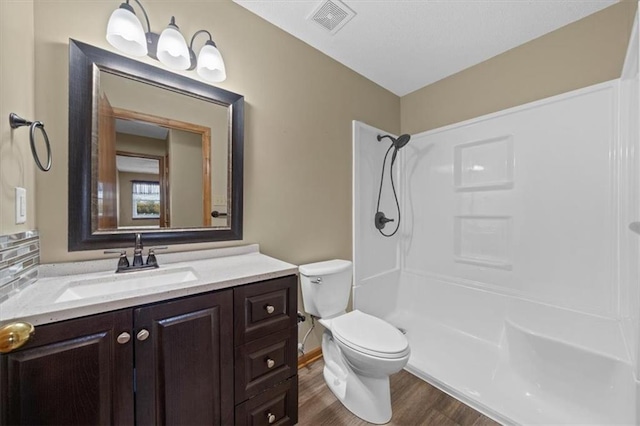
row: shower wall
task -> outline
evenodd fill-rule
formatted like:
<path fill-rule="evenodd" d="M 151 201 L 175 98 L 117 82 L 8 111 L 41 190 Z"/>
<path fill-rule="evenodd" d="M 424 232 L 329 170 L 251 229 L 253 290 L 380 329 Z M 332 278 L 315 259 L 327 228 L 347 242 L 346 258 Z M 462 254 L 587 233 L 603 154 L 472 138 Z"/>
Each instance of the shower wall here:
<path fill-rule="evenodd" d="M 383 237 L 374 226 L 374 217 L 376 210 L 384 157 L 390 145 L 388 139 L 378 142 L 376 136 L 389 133 L 357 121 L 353 121 L 353 223 L 354 299 L 371 300 L 371 306 L 364 306 L 361 302 L 359 308 L 382 317 L 392 312 L 395 308 L 395 300 L 397 296 L 397 284 L 400 278 L 400 238 L 401 230 L 391 238 Z M 389 177 L 389 165 L 391 153 L 385 168 L 384 185 L 379 208 L 389 217 L 397 220 L 396 206 L 391 189 Z M 403 151 L 400 151 L 394 170 L 394 177 L 402 209 L 402 186 L 400 177 Z M 386 233 L 395 228 L 395 222 L 390 222 L 385 229 Z"/>
<path fill-rule="evenodd" d="M 628 224 L 640 220 L 640 168 L 637 164 L 640 160 L 640 87 L 639 73 L 640 65 L 640 41 L 638 19 L 636 15 L 620 82 L 620 135 L 621 149 L 619 157 L 620 169 L 620 220 L 618 226 L 620 243 L 619 247 L 620 259 L 619 274 L 620 286 L 619 305 L 622 328 L 629 350 L 634 369 L 636 379 L 640 379 L 640 252 L 640 236 L 629 231 Z"/>
<path fill-rule="evenodd" d="M 411 143 L 403 149 L 399 168 L 402 212 L 402 234 L 386 239 L 377 235 L 373 223 L 378 184 L 372 177 L 378 175 L 384 151 L 375 142 L 376 129 L 354 122 L 354 257 L 355 261 L 354 308 L 379 316 L 406 330 L 413 352 L 407 368 L 494 418 L 510 422 L 633 422 L 636 391 L 632 380 L 638 358 L 638 236 L 628 229 L 629 222 L 638 220 L 637 130 L 637 75 L 627 80 L 615 80 L 413 136 Z"/>
<path fill-rule="evenodd" d="M 640 96 L 637 16 L 621 78 L 415 135 L 402 152 L 398 167 L 403 221 L 400 234 L 383 239 L 372 226 L 383 150 L 374 137 L 382 131 L 354 121 L 354 307 L 405 329 L 413 352 L 406 368 L 494 418 L 508 423 L 637 424 L 640 414 L 639 348 L 640 344 L 640 237 L 628 225 L 640 221 Z"/>
<path fill-rule="evenodd" d="M 386 277 L 399 271 L 399 251 L 401 247 L 403 270 L 413 274 L 444 279 L 456 284 L 475 287 L 608 317 L 618 317 L 617 241 L 618 165 L 618 82 L 603 84 L 418 135 L 401 152 L 401 161 L 396 171 L 400 173 L 403 210 L 402 235 L 387 239 L 378 234 L 373 225 L 381 162 L 388 144 L 378 143 L 374 136 L 381 131 L 359 123 L 354 123 L 354 231 L 355 287 L 375 286 L 375 294 L 388 291 L 376 281 L 390 282 Z M 382 205 L 392 212 L 395 207 L 384 197 Z"/>
<path fill-rule="evenodd" d="M 403 166 L 406 192 L 405 237 L 403 242 L 404 270 L 412 274 L 442 280 L 453 284 L 473 287 L 602 316 L 618 317 L 618 303 L 616 219 L 617 207 L 617 83 L 607 83 L 417 136 L 412 146 L 407 147 Z"/>
<path fill-rule="evenodd" d="M 637 237 L 627 229 L 628 221 L 637 214 L 637 171 L 634 165 L 634 136 L 631 123 L 620 119 L 620 113 L 633 109 L 631 92 L 637 89 L 637 80 L 604 83 L 415 136 L 403 151 L 399 168 L 403 211 L 402 234 L 389 239 L 379 236 L 372 224 L 384 148 L 374 139 L 379 130 L 354 122 L 354 250 L 355 268 L 354 300 L 357 308 L 386 318 L 398 304 L 399 270 L 408 281 L 434 282 L 446 289 L 431 300 L 412 300 L 412 306 L 452 317 L 464 317 L 464 307 L 469 301 L 456 304 L 455 288 L 477 289 L 487 296 L 487 318 L 466 318 L 467 325 L 477 328 L 464 331 L 498 342 L 507 304 L 495 300 L 518 299 L 624 322 L 629 355 L 636 361 L 638 300 L 637 279 Z M 619 138 L 619 123 L 623 123 L 626 137 Z M 626 104 L 620 105 L 621 91 Z M 496 328 L 484 327 L 493 322 Z"/>

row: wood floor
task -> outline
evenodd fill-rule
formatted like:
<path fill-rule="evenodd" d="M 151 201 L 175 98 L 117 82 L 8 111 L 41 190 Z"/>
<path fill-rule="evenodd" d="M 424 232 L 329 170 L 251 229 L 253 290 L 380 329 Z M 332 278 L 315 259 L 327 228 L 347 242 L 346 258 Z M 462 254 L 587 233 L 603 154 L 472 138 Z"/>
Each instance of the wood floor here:
<path fill-rule="evenodd" d="M 490 419 L 404 370 L 390 377 L 393 417 L 389 425 L 480 426 L 494 426 L 499 424 Z M 322 372 L 324 366 L 323 361 L 319 360 L 299 370 L 299 425 L 303 426 L 314 425 L 342 425 L 357 426 L 370 424 L 355 416 L 340 403 L 325 384 Z"/>

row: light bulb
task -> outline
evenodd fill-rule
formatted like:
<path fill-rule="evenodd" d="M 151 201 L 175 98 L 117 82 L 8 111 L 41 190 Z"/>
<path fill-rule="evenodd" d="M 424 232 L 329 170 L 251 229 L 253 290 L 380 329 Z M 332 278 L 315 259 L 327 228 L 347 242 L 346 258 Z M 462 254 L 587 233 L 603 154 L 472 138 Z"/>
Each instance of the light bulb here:
<path fill-rule="evenodd" d="M 199 52 L 197 63 L 197 72 L 199 76 L 208 81 L 215 82 L 223 82 L 226 78 L 226 71 L 224 62 L 221 55 L 214 42 L 208 40 Z"/>
<path fill-rule="evenodd" d="M 185 70 L 189 68 L 190 64 L 190 59 L 189 50 L 186 42 L 175 23 L 173 16 L 169 25 L 162 32 L 158 40 L 157 55 L 158 58 L 163 64 L 172 69 L 179 70 Z"/>
<path fill-rule="evenodd" d="M 123 3 L 120 7 L 113 12 L 108 22 L 106 38 L 109 43 L 120 51 L 133 56 L 145 56 L 147 53 L 147 45 L 145 33 L 141 24 L 130 5 Z"/>

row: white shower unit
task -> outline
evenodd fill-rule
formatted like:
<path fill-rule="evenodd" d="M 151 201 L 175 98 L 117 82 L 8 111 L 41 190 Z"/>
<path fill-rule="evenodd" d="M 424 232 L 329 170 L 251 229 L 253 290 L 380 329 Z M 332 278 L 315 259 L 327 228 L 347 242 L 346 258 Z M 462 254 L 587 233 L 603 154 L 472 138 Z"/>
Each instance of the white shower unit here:
<path fill-rule="evenodd" d="M 382 160 L 388 144 L 375 140 L 382 131 L 354 121 L 354 308 L 381 317 L 406 331 L 412 353 L 407 369 L 497 420 L 507 424 L 640 424 L 638 354 L 640 299 L 640 236 L 630 230 L 628 224 L 640 220 L 638 38 L 636 21 L 622 78 L 412 136 L 397 165 L 402 212 L 401 232 L 391 238 L 382 238 L 373 225 Z M 380 207 L 392 218 L 395 207 L 386 195 Z"/>

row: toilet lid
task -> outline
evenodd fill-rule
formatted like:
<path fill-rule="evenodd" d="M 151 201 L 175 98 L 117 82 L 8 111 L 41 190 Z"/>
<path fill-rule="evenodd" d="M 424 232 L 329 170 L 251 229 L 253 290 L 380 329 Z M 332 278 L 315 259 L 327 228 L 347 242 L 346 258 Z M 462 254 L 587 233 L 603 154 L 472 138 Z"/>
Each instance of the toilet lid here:
<path fill-rule="evenodd" d="M 334 273 L 338 273 L 343 271 L 352 266 L 352 262 L 345 260 L 335 259 L 333 260 L 325 261 L 308 264 L 299 266 L 299 271 L 302 275 L 307 276 L 321 276 Z"/>
<path fill-rule="evenodd" d="M 357 310 L 353 311 L 335 318 L 332 322 L 332 333 L 339 341 L 355 350 L 365 353 L 373 355 L 387 358 L 396 356 L 400 357 L 407 353 L 408 349 L 408 342 L 405 336 L 396 328 L 382 319 L 372 316 Z"/>

